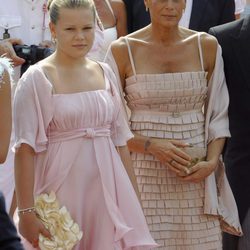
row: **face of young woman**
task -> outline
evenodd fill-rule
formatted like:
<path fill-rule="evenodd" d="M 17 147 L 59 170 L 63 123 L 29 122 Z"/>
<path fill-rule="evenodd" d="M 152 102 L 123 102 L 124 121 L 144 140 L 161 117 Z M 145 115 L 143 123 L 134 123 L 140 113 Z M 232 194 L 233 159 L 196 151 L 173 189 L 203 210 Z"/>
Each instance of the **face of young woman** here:
<path fill-rule="evenodd" d="M 56 38 L 57 48 L 57 52 L 62 52 L 67 55 L 71 57 L 78 58 L 85 56 L 92 46 L 94 39 L 95 28 L 93 12 L 91 9 L 83 8 L 73 9 L 63 8 L 59 10 L 59 18 L 56 24 L 50 24 L 52 36 Z"/>
<path fill-rule="evenodd" d="M 149 9 L 151 17 L 152 23 L 154 22 L 164 26 L 169 27 L 178 25 L 179 21 L 182 17 L 183 11 L 185 8 L 185 0 L 146 0 L 145 3 L 146 5 Z"/>

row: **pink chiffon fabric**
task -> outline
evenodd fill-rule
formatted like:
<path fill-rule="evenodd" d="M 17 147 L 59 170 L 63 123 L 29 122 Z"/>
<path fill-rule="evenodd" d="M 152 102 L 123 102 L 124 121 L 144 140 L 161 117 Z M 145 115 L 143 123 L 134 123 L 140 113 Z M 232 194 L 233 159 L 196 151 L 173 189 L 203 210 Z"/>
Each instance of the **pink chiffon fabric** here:
<path fill-rule="evenodd" d="M 79 250 L 107 250 L 128 249 L 132 250 L 149 249 L 157 246 L 150 234 L 141 208 L 127 174 L 115 146 L 123 146 L 132 136 L 120 111 L 120 103 L 119 96 L 113 86 L 114 77 L 108 66 L 104 64 L 100 64 L 103 69 L 107 89 L 69 94 L 52 94 L 52 87 L 39 65 L 32 66 L 20 81 L 15 95 L 14 108 L 16 141 L 15 150 L 19 148 L 22 143 L 27 143 L 36 151 L 35 162 L 35 178 L 34 195 L 52 191 L 56 193 L 61 205 L 66 206 L 72 217 L 79 225 L 84 237 L 74 249 Z M 24 241 L 25 249 L 32 249 L 29 243 Z"/>

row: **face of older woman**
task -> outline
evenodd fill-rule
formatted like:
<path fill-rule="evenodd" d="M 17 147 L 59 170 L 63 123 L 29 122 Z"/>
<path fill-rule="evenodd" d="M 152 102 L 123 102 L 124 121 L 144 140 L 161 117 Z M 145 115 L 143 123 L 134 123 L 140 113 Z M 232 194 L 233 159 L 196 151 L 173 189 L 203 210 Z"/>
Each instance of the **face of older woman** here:
<path fill-rule="evenodd" d="M 152 22 L 153 23 L 167 27 L 170 27 L 178 25 L 180 19 L 181 19 L 183 12 L 185 8 L 185 0 L 145 0 L 145 4 L 148 9 L 149 9 Z"/>

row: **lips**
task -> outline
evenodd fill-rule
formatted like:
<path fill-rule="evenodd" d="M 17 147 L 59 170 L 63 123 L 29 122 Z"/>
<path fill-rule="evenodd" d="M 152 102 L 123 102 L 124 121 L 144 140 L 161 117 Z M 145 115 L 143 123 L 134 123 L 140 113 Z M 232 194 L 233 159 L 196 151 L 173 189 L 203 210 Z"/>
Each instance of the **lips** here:
<path fill-rule="evenodd" d="M 87 47 L 87 45 L 81 44 L 75 44 L 77 45 L 72 45 L 72 47 L 77 48 L 83 48 Z"/>

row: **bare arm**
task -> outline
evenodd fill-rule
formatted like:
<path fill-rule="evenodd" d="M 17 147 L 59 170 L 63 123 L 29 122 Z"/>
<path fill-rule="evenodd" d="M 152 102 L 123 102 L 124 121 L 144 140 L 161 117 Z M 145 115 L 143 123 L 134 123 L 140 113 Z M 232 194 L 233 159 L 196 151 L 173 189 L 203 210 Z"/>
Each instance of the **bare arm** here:
<path fill-rule="evenodd" d="M 198 163 L 190 169 L 192 173 L 188 176 L 183 178 L 185 180 L 189 181 L 198 182 L 205 179 L 208 176 L 216 169 L 218 162 L 220 156 L 225 142 L 225 138 L 218 138 L 216 139 L 211 141 L 207 146 L 207 150 L 206 161 L 202 161 Z M 202 46 L 204 53 L 204 61 L 206 70 L 208 73 L 208 80 L 209 80 L 214 70 L 216 58 L 216 56 L 218 44 L 215 38 L 209 35 L 205 34 L 202 37 Z"/>
<path fill-rule="evenodd" d="M 112 9 L 113 9 L 116 20 L 116 25 L 118 36 L 118 38 L 122 36 L 128 35 L 127 34 L 127 21 L 126 8 L 124 2 L 120 0 L 112 0 L 111 3 Z"/>
<path fill-rule="evenodd" d="M 33 150 L 29 145 L 25 144 L 21 144 L 20 148 L 19 148 L 15 154 L 15 180 L 17 203 L 18 209 L 24 209 L 34 207 L 34 198 L 33 194 L 34 186 L 34 158 L 35 154 Z M 19 230 L 23 237 L 27 239 L 33 246 L 33 247 L 37 247 L 39 235 L 41 232 L 45 237 L 50 237 L 50 235 L 38 218 L 36 216 L 35 212 L 28 212 L 23 214 L 19 214 Z"/>
<path fill-rule="evenodd" d="M 11 89 L 9 76 L 7 72 L 4 72 L 2 78 L 2 82 L 0 76 L 0 115 L 1 119 L 0 124 L 0 163 L 3 163 L 6 159 L 8 151 L 10 139 L 12 125 L 11 106 Z"/>

